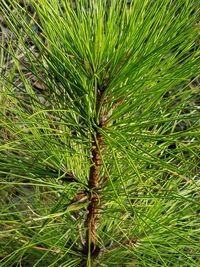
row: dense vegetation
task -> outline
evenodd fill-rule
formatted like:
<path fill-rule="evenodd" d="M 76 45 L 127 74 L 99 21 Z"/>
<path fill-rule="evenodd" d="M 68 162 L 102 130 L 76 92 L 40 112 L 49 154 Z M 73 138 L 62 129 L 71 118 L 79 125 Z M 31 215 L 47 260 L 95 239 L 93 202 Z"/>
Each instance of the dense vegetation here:
<path fill-rule="evenodd" d="M 200 138 L 199 85 L 200 57 L 199 42 L 199 1 L 193 0 L 138 0 L 132 1 L 110 0 L 32 0 L 28 1 L 0 0 L 1 17 L 0 56 L 0 197 L 1 214 L 0 219 L 0 267 L 28 267 L 109 266 L 152 267 L 167 266 L 196 267 L 200 265 L 200 247 L 199 156 Z"/>

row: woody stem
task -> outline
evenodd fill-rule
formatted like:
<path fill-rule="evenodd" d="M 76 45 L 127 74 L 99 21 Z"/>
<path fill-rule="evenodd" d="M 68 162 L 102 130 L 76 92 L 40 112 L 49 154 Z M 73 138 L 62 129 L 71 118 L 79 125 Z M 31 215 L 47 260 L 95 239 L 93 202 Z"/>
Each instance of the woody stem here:
<path fill-rule="evenodd" d="M 100 207 L 100 198 L 98 190 L 101 186 L 100 181 L 100 173 L 102 162 L 102 158 L 101 153 L 103 149 L 103 140 L 102 135 L 99 130 L 103 128 L 105 119 L 104 109 L 102 108 L 100 115 L 100 119 L 98 127 L 94 127 L 94 133 L 92 139 L 92 143 L 91 154 L 92 156 L 91 161 L 91 165 L 89 173 L 88 187 L 90 192 L 89 197 L 89 203 L 87 209 L 87 213 L 85 221 L 85 244 L 83 250 L 85 256 L 89 255 L 93 261 L 98 255 L 101 249 L 97 245 L 97 227 L 98 215 Z M 97 108 L 100 104 L 102 94 L 97 96 Z M 82 266 L 87 266 L 84 262 Z"/>

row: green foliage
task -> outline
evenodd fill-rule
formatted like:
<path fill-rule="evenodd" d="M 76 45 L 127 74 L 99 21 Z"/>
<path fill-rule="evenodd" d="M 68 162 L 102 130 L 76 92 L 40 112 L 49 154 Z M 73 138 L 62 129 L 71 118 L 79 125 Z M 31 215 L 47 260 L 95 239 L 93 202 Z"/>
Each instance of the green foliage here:
<path fill-rule="evenodd" d="M 133 266 L 137 267 L 176 266 L 191 267 L 199 266 L 200 253 L 199 184 L 199 155 L 200 139 L 199 86 L 190 86 L 199 74 L 199 3 L 195 0 L 156 0 L 117 1 L 93 0 L 30 0 L 30 6 L 25 1 L 1 0 L 0 9 L 6 24 L 12 33 L 9 40 L 1 39 L 0 137 L 1 230 L 0 237 L 0 266 L 5 267 L 19 266 L 56 267 L 81 266 L 83 257 L 82 249 L 85 243 L 85 225 L 88 203 L 87 195 L 92 191 L 88 184 L 92 161 L 93 139 L 98 130 L 102 137 L 103 146 L 100 150 L 102 161 L 100 172 L 100 187 L 97 192 L 99 200 L 97 231 L 97 242 L 100 250 L 96 258 L 92 258 L 89 250 L 86 266 Z"/>

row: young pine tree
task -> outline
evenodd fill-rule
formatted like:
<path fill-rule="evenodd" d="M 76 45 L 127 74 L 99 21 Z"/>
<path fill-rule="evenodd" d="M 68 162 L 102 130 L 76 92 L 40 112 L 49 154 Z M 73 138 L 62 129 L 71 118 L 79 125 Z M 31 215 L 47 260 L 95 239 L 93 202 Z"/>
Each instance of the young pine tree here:
<path fill-rule="evenodd" d="M 0 148 L 1 218 L 0 261 L 1 267 L 73 267 L 95 266 L 106 267 L 118 266 L 143 267 L 171 266 L 194 267 L 200 265 L 199 173 L 199 144 L 200 136 L 198 86 L 199 60 L 199 3 L 195 0 L 135 0 L 131 1 L 111 0 L 33 0 L 27 1 L 1 0 L 0 7 L 3 22 L 1 40 L 1 69 Z"/>

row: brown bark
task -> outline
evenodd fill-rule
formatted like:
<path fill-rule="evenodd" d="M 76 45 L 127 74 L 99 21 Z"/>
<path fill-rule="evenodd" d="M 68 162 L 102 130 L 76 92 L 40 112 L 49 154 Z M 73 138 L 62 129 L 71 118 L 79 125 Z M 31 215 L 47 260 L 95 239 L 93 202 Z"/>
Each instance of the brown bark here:
<path fill-rule="evenodd" d="M 101 155 L 101 151 L 103 144 L 102 140 L 102 136 L 97 132 L 96 135 L 96 139 L 94 136 L 95 141 L 94 139 L 91 153 L 92 151 L 92 165 L 90 169 L 89 177 L 88 186 L 90 190 L 89 199 L 90 202 L 87 208 L 87 214 L 85 222 L 85 226 L 84 224 L 86 230 L 85 235 L 85 245 L 83 251 L 86 257 L 89 253 L 91 258 L 91 259 L 95 259 L 98 255 L 100 251 L 100 249 L 97 244 L 97 238 L 96 234 L 98 221 L 98 215 L 100 207 L 100 197 L 98 191 L 98 190 L 100 186 L 100 169 L 102 164 Z M 83 264 L 82 266 L 87 266 Z"/>
<path fill-rule="evenodd" d="M 99 190 L 97 190 L 101 187 L 100 180 L 100 172 L 102 164 L 102 159 L 103 143 L 103 139 L 102 134 L 98 131 L 104 127 L 104 122 L 106 121 L 104 108 L 102 107 L 100 114 L 100 120 L 98 126 L 94 128 L 94 133 L 92 143 L 91 153 L 92 155 L 90 172 L 89 173 L 88 187 L 90 191 L 89 194 L 89 204 L 87 208 L 87 213 L 84 226 L 85 226 L 85 244 L 83 250 L 84 257 L 82 261 L 81 266 L 87 266 L 87 259 L 89 254 L 92 261 L 99 256 L 100 250 L 99 246 L 97 244 L 97 234 L 98 216 L 100 208 L 100 199 Z M 102 93 L 97 96 L 97 110 L 101 100 Z"/>

